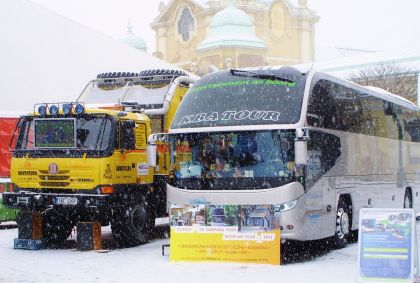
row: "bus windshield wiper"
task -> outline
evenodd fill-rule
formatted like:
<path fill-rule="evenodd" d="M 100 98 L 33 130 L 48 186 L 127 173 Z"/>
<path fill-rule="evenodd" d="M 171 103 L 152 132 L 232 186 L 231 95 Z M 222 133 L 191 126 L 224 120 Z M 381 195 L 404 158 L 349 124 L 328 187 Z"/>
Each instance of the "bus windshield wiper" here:
<path fill-rule="evenodd" d="M 295 83 L 293 81 L 279 76 L 274 74 L 267 74 L 259 73 L 247 70 L 230 69 L 230 73 L 234 76 L 243 76 L 257 78 L 261 79 L 274 80 L 278 80 L 287 82 L 291 83 Z"/>

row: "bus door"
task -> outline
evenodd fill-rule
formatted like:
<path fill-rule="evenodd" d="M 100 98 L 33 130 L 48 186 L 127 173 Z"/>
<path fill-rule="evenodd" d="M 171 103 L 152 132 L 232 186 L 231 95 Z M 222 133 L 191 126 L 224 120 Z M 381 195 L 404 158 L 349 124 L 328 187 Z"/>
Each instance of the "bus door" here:
<path fill-rule="evenodd" d="M 324 229 L 312 229 L 318 233 L 325 233 L 325 235 L 312 235 L 315 237 L 328 236 L 329 232 L 336 226 L 334 220 L 336 205 L 336 180 L 339 170 L 336 162 L 341 155 L 341 147 L 340 138 L 332 134 L 327 133 L 315 130 L 310 130 L 310 138 L 308 142 L 308 162 L 305 174 L 306 175 L 305 182 L 307 193 L 307 211 L 306 216 L 310 226 L 315 225 L 321 225 Z"/>

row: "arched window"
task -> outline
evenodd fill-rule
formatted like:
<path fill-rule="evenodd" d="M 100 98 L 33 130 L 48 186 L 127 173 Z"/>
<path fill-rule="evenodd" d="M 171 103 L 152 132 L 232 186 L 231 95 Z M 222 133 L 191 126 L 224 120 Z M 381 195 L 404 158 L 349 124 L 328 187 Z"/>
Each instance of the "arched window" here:
<path fill-rule="evenodd" d="M 269 24 L 270 31 L 276 36 L 281 37 L 284 31 L 284 14 L 282 6 L 280 3 L 275 3 L 272 7 L 270 11 Z"/>
<path fill-rule="evenodd" d="M 184 42 L 185 41 L 186 42 L 190 40 L 193 32 L 195 23 L 194 24 L 194 19 L 189 8 L 188 7 L 184 7 L 178 22 L 178 32 L 181 36 Z"/>

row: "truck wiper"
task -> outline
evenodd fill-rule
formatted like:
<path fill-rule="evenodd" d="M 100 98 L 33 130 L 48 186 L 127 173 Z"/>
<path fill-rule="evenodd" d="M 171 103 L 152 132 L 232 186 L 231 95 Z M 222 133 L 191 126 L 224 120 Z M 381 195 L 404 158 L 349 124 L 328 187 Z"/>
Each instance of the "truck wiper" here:
<path fill-rule="evenodd" d="M 291 83 L 295 83 L 293 81 L 279 76 L 274 74 L 264 74 L 251 71 L 247 70 L 230 69 L 230 73 L 235 76 L 243 76 L 257 78 L 261 79 L 274 80 L 278 80 Z"/>

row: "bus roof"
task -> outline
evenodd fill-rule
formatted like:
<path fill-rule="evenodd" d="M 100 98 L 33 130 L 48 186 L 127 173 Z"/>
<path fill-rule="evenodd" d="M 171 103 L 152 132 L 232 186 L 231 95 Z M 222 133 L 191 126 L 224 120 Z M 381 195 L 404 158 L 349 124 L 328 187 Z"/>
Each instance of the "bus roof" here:
<path fill-rule="evenodd" d="M 303 74 L 307 74 L 311 72 L 315 73 L 319 73 L 328 76 L 329 78 L 333 78 L 337 81 L 344 83 L 350 83 L 354 87 L 363 88 L 365 92 L 367 92 L 372 95 L 379 98 L 401 105 L 419 111 L 419 109 L 414 103 L 403 97 L 399 95 L 389 92 L 386 90 L 378 87 L 372 86 L 363 86 L 358 84 L 329 74 L 324 72 L 317 71 L 313 71 L 309 68 L 301 65 L 290 66 Z M 279 65 L 277 66 L 251 67 L 249 68 L 241 68 L 241 70 L 257 71 L 264 71 L 266 72 L 272 70 L 279 70 L 284 67 L 289 67 L 284 65 Z"/>
<path fill-rule="evenodd" d="M 316 74 L 321 74 L 325 77 L 334 82 L 342 84 L 342 85 L 356 89 L 373 96 L 402 106 L 416 111 L 420 111 L 418 107 L 415 104 L 401 96 L 387 91 L 381 88 L 372 86 L 363 86 L 351 81 L 347 80 L 331 75 L 327 73 L 317 71 Z"/>

